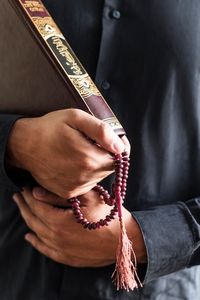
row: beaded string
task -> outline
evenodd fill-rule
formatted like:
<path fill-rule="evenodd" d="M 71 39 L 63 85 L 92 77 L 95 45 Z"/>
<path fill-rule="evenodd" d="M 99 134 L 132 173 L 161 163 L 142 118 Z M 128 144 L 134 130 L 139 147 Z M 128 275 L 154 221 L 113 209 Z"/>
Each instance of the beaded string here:
<path fill-rule="evenodd" d="M 89 222 L 83 215 L 81 211 L 80 202 L 78 198 L 73 198 L 69 200 L 71 204 L 73 212 L 78 223 L 79 223 L 86 229 L 93 230 L 101 228 L 99 227 L 107 226 L 116 216 L 118 211 L 118 207 L 116 199 L 121 198 L 123 203 L 126 195 L 128 172 L 130 164 L 130 159 L 127 152 L 123 152 L 122 154 L 115 154 L 115 171 L 116 175 L 115 177 L 115 181 L 112 185 L 112 189 L 111 196 L 101 185 L 97 185 L 94 189 L 104 201 L 108 205 L 113 207 L 108 215 L 103 219 L 101 219 L 97 222 Z"/>
<path fill-rule="evenodd" d="M 122 213 L 122 205 L 124 201 L 126 194 L 128 174 L 130 163 L 129 154 L 126 151 L 121 154 L 116 154 L 114 158 L 115 158 L 115 174 L 116 174 L 114 183 L 112 185 L 112 190 L 110 195 L 101 185 L 97 185 L 94 189 L 104 201 L 108 205 L 112 207 L 110 214 L 106 215 L 104 219 L 100 219 L 99 221 L 95 222 L 91 222 L 84 218 L 83 214 L 80 207 L 80 202 L 78 198 L 73 198 L 69 200 L 71 204 L 73 212 L 78 223 L 80 223 L 85 229 L 94 230 L 106 226 L 118 215 L 120 226 L 120 230 L 119 241 L 118 246 L 116 252 L 116 266 L 114 271 L 112 275 L 113 280 L 117 287 L 117 290 L 124 289 L 128 291 L 138 287 L 138 283 L 141 287 L 142 285 L 137 275 L 136 268 L 136 257 L 133 249 L 132 244 L 127 235 Z"/>

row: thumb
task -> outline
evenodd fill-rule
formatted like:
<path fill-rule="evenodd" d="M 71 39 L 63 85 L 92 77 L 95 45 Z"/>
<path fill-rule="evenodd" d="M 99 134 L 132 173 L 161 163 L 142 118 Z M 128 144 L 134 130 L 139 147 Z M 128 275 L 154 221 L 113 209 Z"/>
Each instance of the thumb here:
<path fill-rule="evenodd" d="M 93 116 L 88 113 L 78 109 L 70 109 L 71 111 L 67 120 L 68 125 L 69 125 L 73 128 L 80 131 L 86 135 L 88 137 L 93 140 L 103 148 L 109 152 L 114 153 L 121 153 L 125 150 L 125 146 L 123 142 L 120 138 L 108 124 L 100 120 Z"/>
<path fill-rule="evenodd" d="M 68 208 L 66 207 L 71 207 L 67 199 L 62 198 L 58 196 L 57 195 L 50 192 L 42 187 L 38 186 L 33 188 L 32 193 L 33 196 L 36 200 L 44 202 L 50 204 L 51 204 L 55 206 L 62 207 Z"/>

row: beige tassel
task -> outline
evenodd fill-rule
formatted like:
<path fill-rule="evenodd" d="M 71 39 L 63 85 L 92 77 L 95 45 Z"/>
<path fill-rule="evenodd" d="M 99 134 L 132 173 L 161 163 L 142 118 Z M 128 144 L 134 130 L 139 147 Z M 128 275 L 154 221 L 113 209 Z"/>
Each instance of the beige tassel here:
<path fill-rule="evenodd" d="M 133 289 L 138 288 L 138 283 L 141 287 L 142 285 L 137 274 L 136 267 L 136 257 L 132 246 L 132 242 L 129 239 L 127 235 L 124 223 L 122 219 L 120 219 L 120 233 L 119 242 L 116 254 L 116 265 L 115 270 L 112 275 L 113 280 L 117 288 L 117 290 L 124 289 L 128 291 Z"/>
<path fill-rule="evenodd" d="M 124 289 L 128 291 L 137 288 L 142 285 L 137 274 L 136 267 L 137 267 L 136 256 L 133 249 L 132 244 L 127 235 L 125 225 L 123 220 L 122 211 L 122 204 L 121 197 L 118 192 L 118 196 L 116 200 L 117 201 L 118 209 L 118 213 L 120 225 L 120 231 L 119 242 L 116 254 L 116 265 L 115 270 L 112 275 L 113 280 L 117 288 L 117 290 Z"/>

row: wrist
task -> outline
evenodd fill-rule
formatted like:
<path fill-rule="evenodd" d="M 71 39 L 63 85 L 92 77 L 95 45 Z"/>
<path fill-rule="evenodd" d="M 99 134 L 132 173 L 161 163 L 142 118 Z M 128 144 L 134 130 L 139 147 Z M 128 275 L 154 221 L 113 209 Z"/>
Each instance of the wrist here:
<path fill-rule="evenodd" d="M 33 126 L 32 118 L 22 118 L 17 120 L 13 126 L 11 131 L 9 135 L 6 150 L 6 162 L 8 167 L 14 167 L 24 169 L 28 170 L 27 169 L 27 154 L 30 153 L 34 153 L 32 152 L 33 150 L 32 145 L 34 144 L 33 137 L 34 135 L 32 130 L 31 129 Z"/>
<path fill-rule="evenodd" d="M 147 263 L 147 256 L 146 247 L 144 241 L 142 232 L 139 225 L 138 224 L 130 212 L 126 211 L 125 223 L 126 225 L 127 234 L 132 243 L 133 247 L 137 260 L 137 262 L 143 264 L 143 263 Z"/>

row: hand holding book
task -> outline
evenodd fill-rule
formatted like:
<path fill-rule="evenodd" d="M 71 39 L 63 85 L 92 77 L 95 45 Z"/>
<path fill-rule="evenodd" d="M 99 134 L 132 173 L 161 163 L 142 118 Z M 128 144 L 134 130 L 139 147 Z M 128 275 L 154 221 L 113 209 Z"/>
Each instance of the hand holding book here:
<path fill-rule="evenodd" d="M 54 193 L 67 199 L 84 194 L 93 188 L 99 182 L 113 172 L 114 168 L 114 163 L 110 153 L 120 153 L 124 150 L 125 145 L 113 130 L 109 126 L 96 118 L 81 110 L 75 109 L 68 109 L 52 112 L 41 117 L 19 119 L 15 124 L 11 132 L 8 143 L 8 156 L 10 165 L 29 171 L 39 184 Z M 95 140 L 101 147 L 94 144 L 91 140 Z M 124 136 L 124 141 L 128 140 Z M 126 146 L 128 148 L 128 141 Z"/>

